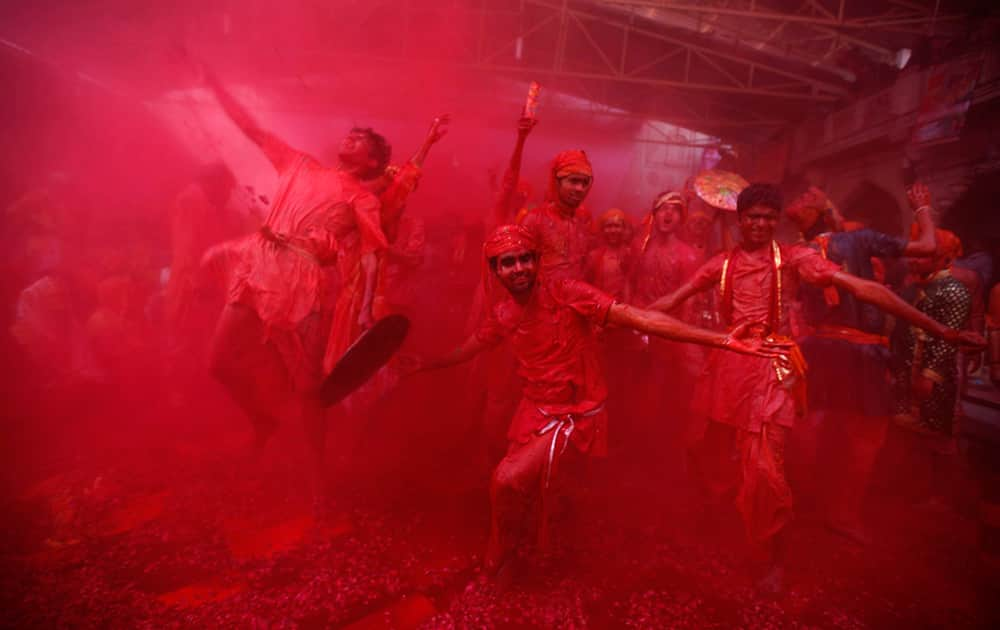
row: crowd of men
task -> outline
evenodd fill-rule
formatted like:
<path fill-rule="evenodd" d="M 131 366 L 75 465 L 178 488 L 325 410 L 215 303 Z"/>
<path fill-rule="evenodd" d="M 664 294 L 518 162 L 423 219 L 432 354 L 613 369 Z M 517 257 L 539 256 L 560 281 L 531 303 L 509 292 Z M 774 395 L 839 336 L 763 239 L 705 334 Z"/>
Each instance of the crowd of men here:
<path fill-rule="evenodd" d="M 264 449 L 291 400 L 311 446 L 317 511 L 324 511 L 327 424 L 365 413 L 372 398 L 389 395 L 401 377 L 474 359 L 486 393 L 481 432 L 495 454 L 490 489 L 492 524 L 484 574 L 503 574 L 537 511 L 539 549 L 552 549 L 562 504 L 583 460 L 608 454 L 609 443 L 639 449 L 671 448 L 685 457 L 689 481 L 699 489 L 709 516 L 727 501 L 735 502 L 750 543 L 767 557 L 762 588 L 781 588 L 783 548 L 795 501 L 784 472 L 789 433 L 821 416 L 840 475 L 823 492 L 830 527 L 861 545 L 869 542 L 861 508 L 875 462 L 891 430 L 902 432 L 928 467 L 945 466 L 953 458 L 965 358 L 981 354 L 988 321 L 990 376 L 1000 381 L 1000 289 L 985 290 L 989 279 L 953 266 L 962 249 L 956 235 L 934 227 L 928 187 L 916 182 L 907 191 L 914 223 L 908 239 L 849 223 L 823 192 L 812 187 L 786 204 L 777 186 L 752 182 L 738 194 L 732 243 L 719 238 L 719 213 L 687 183 L 658 194 L 639 221 L 615 208 L 594 219 L 584 205 L 596 176 L 584 150 L 565 150 L 553 158 L 543 198 L 536 203 L 520 176 L 522 154 L 536 120 L 527 116 L 518 122 L 515 147 L 491 212 L 483 212 L 483 243 L 473 232 L 455 232 L 444 247 L 446 264 L 477 267 L 479 282 L 466 293 L 470 336 L 455 348 L 396 357 L 364 390 L 330 412 L 321 404 L 320 385 L 342 354 L 365 330 L 390 313 L 413 315 L 415 272 L 427 259 L 428 237 L 420 214 L 407 209 L 430 149 L 446 135 L 448 116 L 435 118 L 422 146 L 401 166 L 392 166 L 390 142 L 370 128 L 353 128 L 341 143 L 335 164 L 329 167 L 262 128 L 209 72 L 206 81 L 223 109 L 272 164 L 280 180 L 262 217 L 227 215 L 227 203 L 239 188 L 227 168 L 213 167 L 178 196 L 171 213 L 171 264 L 166 282 L 153 278 L 145 300 L 135 300 L 135 274 L 114 274 L 96 283 L 96 306 L 85 317 L 69 308 L 66 293 L 77 278 L 57 260 L 45 263 L 19 293 L 12 336 L 37 365 L 70 369 L 85 359 L 128 379 L 128 363 L 150 339 L 143 329 L 155 311 L 166 331 L 169 380 L 181 396 L 191 357 L 201 357 L 253 425 L 255 448 Z M 885 284 L 884 267 L 900 259 L 910 270 L 898 293 Z M 670 445 L 618 439 L 657 424 Z M 775 231 L 784 212 L 802 235 L 797 242 L 778 242 Z M 68 331 L 77 328 L 87 345 L 66 344 Z M 946 496 L 949 488 L 939 483 L 927 493 Z"/>

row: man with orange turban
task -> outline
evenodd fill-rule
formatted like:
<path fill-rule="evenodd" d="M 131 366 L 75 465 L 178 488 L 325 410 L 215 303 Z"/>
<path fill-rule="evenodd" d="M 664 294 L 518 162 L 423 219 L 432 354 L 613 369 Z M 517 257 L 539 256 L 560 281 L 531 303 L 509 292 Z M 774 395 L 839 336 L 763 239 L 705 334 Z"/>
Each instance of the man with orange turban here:
<path fill-rule="evenodd" d="M 951 439 L 954 432 L 955 405 L 957 394 L 957 347 L 936 339 L 929 339 L 917 329 L 911 326 L 902 328 L 894 338 L 894 352 L 896 352 L 894 389 L 896 418 L 898 422 L 919 432 Z M 949 328 L 961 330 L 966 329 L 971 311 L 971 296 L 967 288 L 951 274 L 950 267 L 955 258 L 961 255 L 961 243 L 953 232 L 938 229 L 937 234 L 937 246 L 934 256 L 927 258 L 909 258 L 908 263 L 916 281 L 911 289 L 915 305 L 920 311 Z"/>
<path fill-rule="evenodd" d="M 593 170 L 584 150 L 567 150 L 558 154 L 552 162 L 545 203 L 528 212 L 521 223 L 533 235 L 538 245 L 540 270 L 547 276 L 581 280 L 584 275 L 587 255 L 593 245 L 589 217 L 582 210 L 582 205 L 592 187 Z"/>
<path fill-rule="evenodd" d="M 474 334 L 448 355 L 432 360 L 413 359 L 414 369 L 442 368 L 466 361 L 485 349 L 509 338 L 524 384 L 523 393 L 507 435 L 509 442 L 507 454 L 493 472 L 491 486 L 492 522 L 490 542 L 485 561 L 487 571 L 497 572 L 511 556 L 533 500 L 542 492 L 540 543 L 545 548 L 548 530 L 546 524 L 554 484 L 565 485 L 574 477 L 566 470 L 583 456 L 604 456 L 606 449 L 607 422 L 605 409 L 607 392 L 597 347 L 596 330 L 610 324 L 672 339 L 712 346 L 755 356 L 774 356 L 778 352 L 769 347 L 740 343 L 734 336 L 695 328 L 665 315 L 633 308 L 581 281 L 546 274 L 537 262 L 541 248 L 534 235 L 524 226 L 508 225 L 498 228 L 484 245 L 484 267 L 493 297 L 491 309 Z"/>
<path fill-rule="evenodd" d="M 830 481 L 827 524 L 832 530 L 858 543 L 865 544 L 870 540 L 861 520 L 861 509 L 874 463 L 885 441 L 890 407 L 888 380 L 888 341 L 884 334 L 884 316 L 876 307 L 861 302 L 842 288 L 830 286 L 825 288 L 803 287 L 800 293 L 804 315 L 811 333 L 800 341 L 803 353 L 811 368 L 809 398 L 814 419 L 824 417 L 822 432 L 832 431 L 831 439 L 837 446 L 826 449 L 837 461 L 825 469 L 840 471 Z M 918 228 L 909 240 L 868 229 L 841 231 L 844 223 L 834 205 L 820 189 L 812 187 L 790 204 L 787 215 L 801 232 L 805 241 L 824 258 L 851 274 L 869 280 L 876 279 L 872 260 L 908 256 L 927 256 L 934 252 L 935 242 L 930 193 L 925 185 L 917 183 L 907 191 Z"/>

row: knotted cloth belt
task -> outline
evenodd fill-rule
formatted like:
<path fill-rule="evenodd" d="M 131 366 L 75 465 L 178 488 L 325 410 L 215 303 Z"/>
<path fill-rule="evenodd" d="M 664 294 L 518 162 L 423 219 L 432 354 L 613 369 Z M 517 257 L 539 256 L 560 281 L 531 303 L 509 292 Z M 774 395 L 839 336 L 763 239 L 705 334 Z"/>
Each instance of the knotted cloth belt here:
<path fill-rule="evenodd" d="M 540 414 L 550 421 L 536 431 L 536 435 L 543 436 L 551 432 L 553 436 L 549 446 L 544 486 L 547 490 L 550 484 L 553 465 L 556 454 L 557 444 L 560 435 L 564 435 L 565 440 L 559 452 L 559 457 L 563 455 L 569 444 L 570 438 L 575 429 L 576 420 L 596 416 L 604 410 L 606 404 L 602 402 L 597 407 L 582 413 L 549 413 L 539 407 L 536 407 Z"/>
<path fill-rule="evenodd" d="M 305 259 L 317 265 L 322 264 L 315 254 L 292 242 L 292 237 L 281 233 L 275 232 L 267 225 L 262 225 L 259 232 L 265 240 L 295 253 Z"/>

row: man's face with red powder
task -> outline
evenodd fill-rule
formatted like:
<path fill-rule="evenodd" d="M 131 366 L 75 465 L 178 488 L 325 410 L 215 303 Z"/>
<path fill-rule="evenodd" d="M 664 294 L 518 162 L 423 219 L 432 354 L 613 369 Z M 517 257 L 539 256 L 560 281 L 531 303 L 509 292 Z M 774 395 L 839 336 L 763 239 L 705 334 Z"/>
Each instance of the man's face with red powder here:
<path fill-rule="evenodd" d="M 527 249 L 516 249 L 497 256 L 495 272 L 502 285 L 513 295 L 522 295 L 530 292 L 534 285 L 537 276 L 536 253 Z"/>
<path fill-rule="evenodd" d="M 580 206 L 587 196 L 591 187 L 593 179 L 588 175 L 580 173 L 572 173 L 558 179 L 558 193 L 560 202 L 567 208 L 576 208 Z"/>

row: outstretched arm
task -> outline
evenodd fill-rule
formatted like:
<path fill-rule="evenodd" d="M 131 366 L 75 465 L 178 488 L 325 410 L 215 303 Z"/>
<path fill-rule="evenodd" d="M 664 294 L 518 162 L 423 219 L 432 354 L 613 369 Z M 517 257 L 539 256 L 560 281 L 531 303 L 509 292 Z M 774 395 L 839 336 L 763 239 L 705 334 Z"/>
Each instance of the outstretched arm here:
<path fill-rule="evenodd" d="M 765 357 L 774 357 L 783 355 L 778 346 L 769 345 L 759 346 L 752 346 L 740 340 L 741 333 L 745 330 L 746 324 L 726 334 L 711 331 L 690 325 L 659 312 L 641 309 L 617 303 L 610 308 L 607 322 L 671 340 L 726 349 L 743 354 Z"/>
<path fill-rule="evenodd" d="M 985 343 L 980 334 L 970 331 L 960 331 L 936 321 L 907 303 L 885 286 L 873 281 L 866 280 L 845 272 L 837 272 L 832 279 L 834 285 L 851 293 L 859 300 L 875 305 L 884 311 L 946 341 L 973 347 L 984 347 Z"/>
<path fill-rule="evenodd" d="M 443 356 L 427 359 L 422 359 L 415 357 L 408 357 L 409 367 L 409 372 L 426 371 L 440 369 L 460 364 L 470 360 L 483 350 L 489 347 L 489 343 L 480 339 L 478 335 L 473 334 L 451 352 Z"/>
<path fill-rule="evenodd" d="M 206 70 L 205 74 L 206 82 L 227 115 L 251 141 L 258 145 L 275 168 L 279 173 L 289 166 L 298 154 L 296 150 L 273 134 L 261 128 L 244 106 L 237 101 L 212 72 Z"/>

